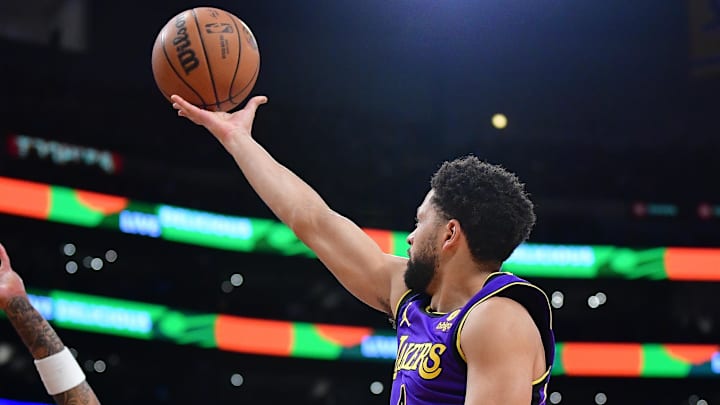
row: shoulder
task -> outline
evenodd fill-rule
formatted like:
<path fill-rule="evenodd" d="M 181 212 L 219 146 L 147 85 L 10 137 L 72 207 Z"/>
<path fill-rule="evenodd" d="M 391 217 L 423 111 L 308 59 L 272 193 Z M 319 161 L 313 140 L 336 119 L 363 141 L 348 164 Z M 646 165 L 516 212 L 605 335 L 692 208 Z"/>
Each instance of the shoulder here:
<path fill-rule="evenodd" d="M 539 332 L 528 310 L 521 304 L 513 299 L 500 296 L 495 296 L 474 307 L 467 314 L 460 325 L 458 340 L 458 350 L 461 356 L 468 362 L 468 356 L 481 357 L 496 355 L 506 351 L 521 350 L 532 352 L 531 348 L 535 347 L 539 337 Z"/>
<path fill-rule="evenodd" d="M 509 316 L 514 318 L 518 317 L 522 318 L 530 316 L 527 310 L 521 303 L 514 299 L 498 295 L 494 296 L 475 306 L 468 312 L 467 316 L 468 322 L 476 318 L 476 322 L 493 322 L 499 320 L 505 320 Z"/>
<path fill-rule="evenodd" d="M 485 288 L 468 302 L 469 314 L 482 307 L 484 312 L 494 313 L 498 311 L 512 311 L 517 312 L 522 306 L 540 330 L 552 329 L 552 310 L 546 293 L 539 287 L 511 273 L 499 272 L 489 277 Z M 517 305 L 513 305 L 507 300 L 495 300 L 501 297 L 514 301 Z M 494 304 L 486 305 L 491 299 Z M 525 314 L 521 310 L 518 314 Z"/>
<path fill-rule="evenodd" d="M 526 404 L 531 402 L 531 386 L 544 367 L 538 361 L 542 354 L 539 332 L 526 308 L 515 300 L 500 296 L 495 296 L 473 308 L 464 319 L 460 335 L 457 339 L 458 351 L 467 364 L 467 403 L 481 403 Z"/>

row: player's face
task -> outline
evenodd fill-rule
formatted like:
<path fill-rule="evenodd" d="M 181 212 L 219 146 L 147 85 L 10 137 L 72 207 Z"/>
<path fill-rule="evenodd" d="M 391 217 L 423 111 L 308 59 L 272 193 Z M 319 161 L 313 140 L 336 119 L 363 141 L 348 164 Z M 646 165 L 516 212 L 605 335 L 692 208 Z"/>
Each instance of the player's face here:
<path fill-rule="evenodd" d="M 438 234 L 439 222 L 437 219 L 437 215 L 430 202 L 432 195 L 431 191 L 418 209 L 415 229 L 408 237 L 408 242 L 411 248 L 408 250 L 409 258 L 406 270 L 404 274 L 404 279 L 407 287 L 413 290 L 427 292 L 435 276 L 439 262 L 435 243 Z"/>
<path fill-rule="evenodd" d="M 404 274 L 404 280 L 407 287 L 415 291 L 429 292 L 429 287 L 435 277 L 437 266 L 437 257 L 434 246 L 430 246 L 429 248 L 415 254 L 408 260 L 406 270 Z"/>

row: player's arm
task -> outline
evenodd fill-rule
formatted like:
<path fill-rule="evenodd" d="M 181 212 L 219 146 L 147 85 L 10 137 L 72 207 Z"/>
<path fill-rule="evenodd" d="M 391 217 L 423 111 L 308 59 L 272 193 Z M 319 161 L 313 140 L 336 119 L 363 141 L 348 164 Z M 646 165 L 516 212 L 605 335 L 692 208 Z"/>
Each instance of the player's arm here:
<path fill-rule="evenodd" d="M 460 344 L 468 365 L 466 405 L 527 405 L 531 403 L 532 393 L 532 383 L 538 368 L 542 369 L 544 365 L 537 365 L 538 350 L 542 350 L 540 334 L 528 312 L 518 303 L 507 298 L 495 297 L 475 308 L 468 316 L 460 335 Z"/>
<path fill-rule="evenodd" d="M 54 330 L 29 301 L 21 279 L 11 268 L 10 260 L 3 246 L 0 244 L 0 307 L 6 314 L 10 322 L 35 360 L 45 364 L 51 363 L 42 377 L 49 392 L 54 392 L 60 387 L 68 387 L 52 396 L 57 404 L 79 404 L 94 405 L 100 403 L 95 394 L 84 378 L 78 378 L 79 367 L 72 357 L 61 360 L 65 346 Z M 49 372 L 50 368 L 62 371 L 53 373 Z M 67 367 L 69 359 L 71 367 Z"/>
<path fill-rule="evenodd" d="M 172 100 L 179 114 L 208 129 L 233 157 L 250 184 L 260 197 L 279 219 L 293 230 L 296 235 L 311 249 L 348 291 L 367 304 L 388 314 L 404 291 L 403 271 L 406 259 L 383 253 L 377 244 L 360 228 L 347 218 L 333 211 L 315 190 L 287 168 L 279 163 L 260 145 L 250 135 L 256 109 L 268 100 L 264 97 L 253 97 L 244 108 L 232 114 L 202 110 L 173 95 Z"/>

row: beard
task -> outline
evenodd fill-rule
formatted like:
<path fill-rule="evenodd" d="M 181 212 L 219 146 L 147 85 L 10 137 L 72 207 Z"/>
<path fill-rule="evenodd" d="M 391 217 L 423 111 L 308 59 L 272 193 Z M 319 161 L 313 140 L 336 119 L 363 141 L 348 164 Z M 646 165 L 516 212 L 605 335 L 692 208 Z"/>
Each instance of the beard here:
<path fill-rule="evenodd" d="M 407 263 L 407 267 L 404 274 L 404 280 L 407 287 L 414 291 L 427 293 L 428 288 L 436 273 L 437 263 L 437 258 L 433 255 L 409 259 Z"/>

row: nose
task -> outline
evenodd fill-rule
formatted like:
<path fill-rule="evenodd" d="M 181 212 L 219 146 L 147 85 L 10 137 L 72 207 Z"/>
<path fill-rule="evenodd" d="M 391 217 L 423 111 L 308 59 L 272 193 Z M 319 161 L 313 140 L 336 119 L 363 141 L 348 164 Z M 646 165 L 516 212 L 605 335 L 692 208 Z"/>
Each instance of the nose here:
<path fill-rule="evenodd" d="M 414 235 L 415 232 L 413 231 L 407 236 L 406 241 L 409 245 L 413 245 Z"/>

